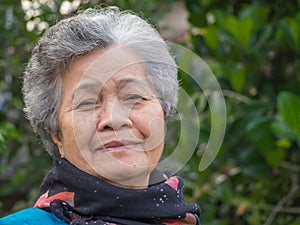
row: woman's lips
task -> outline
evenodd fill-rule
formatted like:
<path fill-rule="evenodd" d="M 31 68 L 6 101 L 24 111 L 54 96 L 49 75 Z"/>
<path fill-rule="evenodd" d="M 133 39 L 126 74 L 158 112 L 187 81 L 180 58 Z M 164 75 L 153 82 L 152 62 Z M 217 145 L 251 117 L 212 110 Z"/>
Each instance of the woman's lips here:
<path fill-rule="evenodd" d="M 97 148 L 97 150 L 106 151 L 116 151 L 132 149 L 135 150 L 137 148 L 136 146 L 141 143 L 138 143 L 130 141 L 119 141 L 113 140 L 115 141 L 111 141 L 104 144 L 99 148 Z"/>
<path fill-rule="evenodd" d="M 120 141 L 110 141 L 112 142 L 105 143 L 103 146 L 103 148 L 115 148 L 124 146 L 124 144 Z"/>

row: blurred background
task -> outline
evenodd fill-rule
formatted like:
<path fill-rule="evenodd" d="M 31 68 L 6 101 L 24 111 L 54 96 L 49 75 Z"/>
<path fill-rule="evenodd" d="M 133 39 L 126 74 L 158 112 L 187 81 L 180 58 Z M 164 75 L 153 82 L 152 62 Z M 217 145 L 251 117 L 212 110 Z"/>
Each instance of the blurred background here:
<path fill-rule="evenodd" d="M 202 225 L 300 225 L 300 0 L 255 0 L 251 1 L 231 0 L 188 0 L 184 1 L 170 0 L 109 0 L 105 1 L 93 0 L 1 0 L 0 7 L 0 165 L 0 217 L 23 208 L 32 206 L 36 198 L 42 178 L 52 164 L 52 160 L 43 149 L 38 139 L 31 131 L 22 111 L 23 104 L 21 91 L 23 71 L 34 44 L 46 28 L 77 10 L 100 5 L 116 5 L 123 9 L 129 9 L 146 18 L 156 27 L 165 39 L 189 48 L 206 62 L 216 77 L 223 91 L 227 109 L 227 130 L 222 146 L 217 157 L 205 171 L 197 171 L 203 149 L 208 140 L 211 122 L 211 114 L 205 96 L 196 84 L 185 74 L 179 74 L 183 88 L 193 99 L 198 111 L 201 125 L 198 146 L 188 164 L 179 172 L 186 182 L 185 193 L 187 200 L 197 202 L 202 208 Z M 178 124 L 174 121 L 169 124 L 166 145 L 166 155 L 176 145 Z"/>

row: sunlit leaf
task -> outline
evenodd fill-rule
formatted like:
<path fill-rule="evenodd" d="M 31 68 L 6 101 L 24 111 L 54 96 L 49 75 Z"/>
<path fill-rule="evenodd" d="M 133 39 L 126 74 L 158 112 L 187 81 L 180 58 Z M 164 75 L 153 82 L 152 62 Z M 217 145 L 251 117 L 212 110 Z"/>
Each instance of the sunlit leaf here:
<path fill-rule="evenodd" d="M 207 27 L 204 31 L 204 32 L 203 36 L 205 41 L 208 45 L 210 47 L 215 51 L 218 46 L 219 41 L 218 36 L 218 32 L 216 28 L 214 27 Z"/>

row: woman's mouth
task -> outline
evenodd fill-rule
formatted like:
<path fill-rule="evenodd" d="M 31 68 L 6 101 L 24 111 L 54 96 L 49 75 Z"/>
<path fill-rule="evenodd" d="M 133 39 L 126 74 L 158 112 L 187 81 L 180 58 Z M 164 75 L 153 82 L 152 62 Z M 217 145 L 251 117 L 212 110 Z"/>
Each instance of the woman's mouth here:
<path fill-rule="evenodd" d="M 113 141 L 106 143 L 102 146 L 105 148 L 116 148 L 124 146 L 124 144 L 120 141 Z"/>
<path fill-rule="evenodd" d="M 130 150 L 128 149 L 134 150 L 138 150 L 136 146 L 139 143 L 128 141 L 121 141 L 115 140 L 113 141 L 107 142 L 105 143 L 99 148 L 96 150 L 107 151 L 113 151 Z"/>

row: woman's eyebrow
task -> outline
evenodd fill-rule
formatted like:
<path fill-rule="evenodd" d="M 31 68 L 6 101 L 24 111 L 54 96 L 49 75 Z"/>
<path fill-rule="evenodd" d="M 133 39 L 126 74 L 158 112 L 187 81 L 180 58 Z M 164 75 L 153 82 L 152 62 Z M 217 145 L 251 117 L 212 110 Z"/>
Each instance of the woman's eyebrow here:
<path fill-rule="evenodd" d="M 117 84 L 119 89 L 121 89 L 125 87 L 140 88 L 146 89 L 145 90 L 150 88 L 149 85 L 150 87 L 149 80 L 148 82 L 147 78 L 138 79 L 130 78 L 126 78 L 119 80 Z"/>
<path fill-rule="evenodd" d="M 80 85 L 77 86 L 74 91 L 72 96 L 73 98 L 74 100 L 74 98 L 77 94 L 89 92 L 98 92 L 98 93 L 102 90 L 100 89 L 99 88 L 99 83 L 94 81 L 92 82 L 81 82 Z"/>
<path fill-rule="evenodd" d="M 102 84 L 98 83 L 100 82 L 91 81 L 87 81 L 85 82 L 81 82 L 75 89 L 72 95 L 73 100 L 74 99 L 76 95 L 83 93 L 95 93 L 95 91 L 98 95 L 101 91 Z M 117 87 L 120 89 L 122 89 L 127 86 L 146 88 L 147 87 L 147 83 L 143 81 L 144 79 L 125 78 L 118 81 L 117 82 Z"/>

